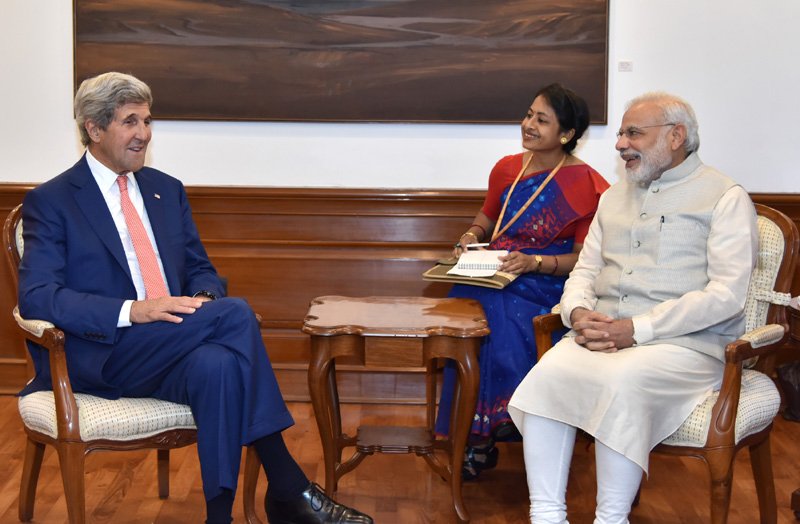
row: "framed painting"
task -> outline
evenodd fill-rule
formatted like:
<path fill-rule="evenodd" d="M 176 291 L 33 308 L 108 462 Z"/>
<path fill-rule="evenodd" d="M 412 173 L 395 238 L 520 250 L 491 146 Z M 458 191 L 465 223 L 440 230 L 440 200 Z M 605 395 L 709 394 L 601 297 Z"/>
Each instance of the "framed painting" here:
<path fill-rule="evenodd" d="M 172 0 L 164 3 L 150 0 L 74 0 L 75 86 L 87 77 L 113 70 L 130 73 L 149 83 L 155 94 L 153 113 L 160 118 L 218 120 L 507 123 L 520 121 L 536 89 L 552 82 L 560 82 L 587 99 L 594 124 L 607 122 L 608 0 Z"/>

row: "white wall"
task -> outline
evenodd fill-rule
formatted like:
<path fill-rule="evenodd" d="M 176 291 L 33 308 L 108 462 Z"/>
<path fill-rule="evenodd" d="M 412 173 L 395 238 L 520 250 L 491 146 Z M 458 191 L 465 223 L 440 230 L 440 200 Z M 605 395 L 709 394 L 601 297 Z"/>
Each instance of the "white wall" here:
<path fill-rule="evenodd" d="M 701 127 L 701 158 L 742 182 L 750 192 L 800 192 L 800 178 L 795 173 L 796 125 L 800 120 L 800 67 L 798 63 L 800 1 L 786 0 L 610 0 L 609 126 L 592 126 L 577 153 L 613 182 L 623 173 L 613 147 L 625 101 L 647 90 L 666 90 L 681 95 L 694 105 Z M 484 188 L 489 169 L 499 157 L 520 150 L 518 125 L 251 123 L 157 121 L 148 163 L 180 178 L 188 185 L 329 186 L 415 188 Z M 0 131 L 0 182 L 38 182 L 48 179 L 72 164 L 82 152 L 72 118 L 72 2 L 57 0 L 2 0 L 0 11 L 0 98 L 6 120 Z M 633 61 L 633 72 L 616 71 L 619 60 Z"/>

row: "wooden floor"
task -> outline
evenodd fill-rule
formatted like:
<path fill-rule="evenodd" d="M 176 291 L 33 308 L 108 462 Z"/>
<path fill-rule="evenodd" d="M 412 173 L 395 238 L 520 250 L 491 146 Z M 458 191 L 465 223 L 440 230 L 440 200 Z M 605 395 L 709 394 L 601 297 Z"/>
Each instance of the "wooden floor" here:
<path fill-rule="evenodd" d="M 166 502 L 159 500 L 156 493 L 155 457 L 153 452 L 94 453 L 87 460 L 87 512 L 90 523 L 203 523 L 204 507 L 196 449 L 189 447 L 172 453 L 171 496 Z M 358 468 L 340 481 L 339 499 L 371 514 L 379 524 L 454 523 L 449 491 L 445 483 L 431 472 L 421 458 L 402 455 L 380 455 L 368 458 Z M 653 457 L 650 478 L 643 485 L 641 503 L 632 513 L 631 522 L 635 524 L 703 523 L 709 521 L 707 475 L 699 460 Z M 525 523 L 527 513 L 527 490 L 520 444 L 502 444 L 499 466 L 464 487 L 467 507 L 475 524 Z M 17 412 L 15 397 L 0 395 L 0 524 L 17 522 L 17 502 L 25 438 Z M 800 424 L 788 422 L 778 417 L 773 432 L 772 447 L 780 523 L 795 523 L 789 504 L 791 492 L 800 487 Z M 322 483 L 321 449 L 310 403 L 290 403 L 297 424 L 285 432 L 286 443 L 310 478 Z M 568 493 L 569 516 L 571 524 L 588 524 L 592 522 L 594 494 L 593 450 L 580 440 L 575 452 Z M 66 512 L 56 455 L 47 451 L 39 484 L 34 522 L 53 524 L 66 522 Z M 748 454 L 744 450 L 737 459 L 729 524 L 750 524 L 758 521 L 757 503 L 753 488 Z M 370 423 L 423 424 L 422 409 L 411 406 L 361 406 L 347 405 L 342 408 L 345 428 L 354 428 L 359 420 Z M 242 522 L 241 500 L 237 497 L 234 516 L 236 522 Z M 266 482 L 262 473 L 257 495 L 263 500 Z"/>

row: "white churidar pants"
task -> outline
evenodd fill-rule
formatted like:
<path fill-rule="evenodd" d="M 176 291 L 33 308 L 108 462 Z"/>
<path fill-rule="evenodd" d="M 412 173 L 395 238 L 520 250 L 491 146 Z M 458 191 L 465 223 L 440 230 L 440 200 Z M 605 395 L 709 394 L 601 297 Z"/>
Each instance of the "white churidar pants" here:
<path fill-rule="evenodd" d="M 532 524 L 568 524 L 566 509 L 566 490 L 576 433 L 575 427 L 550 419 L 525 413 L 521 429 L 523 437 L 524 457 L 530 496 L 530 519 Z M 630 510 L 640 484 L 643 472 L 639 465 L 596 440 L 595 447 L 597 478 L 597 505 L 594 524 L 627 524 Z"/>

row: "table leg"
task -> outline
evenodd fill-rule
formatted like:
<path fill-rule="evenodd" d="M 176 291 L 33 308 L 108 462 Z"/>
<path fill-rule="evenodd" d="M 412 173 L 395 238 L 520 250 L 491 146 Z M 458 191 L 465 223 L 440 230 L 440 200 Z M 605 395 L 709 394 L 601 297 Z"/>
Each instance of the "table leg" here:
<path fill-rule="evenodd" d="M 335 432 L 336 427 L 335 420 L 340 420 L 337 406 L 337 412 L 333 413 L 332 399 L 330 397 L 331 387 L 335 388 L 335 378 L 331 377 L 333 362 L 330 349 L 330 341 L 324 337 L 312 337 L 311 341 L 312 349 L 308 372 L 308 379 L 310 394 L 322 444 L 325 469 L 325 493 L 332 496 L 336 489 L 336 459 L 339 455 L 337 442 L 339 437 Z"/>
<path fill-rule="evenodd" d="M 438 360 L 436 359 L 426 361 L 426 424 L 429 431 L 433 434 L 435 428 L 437 392 L 437 382 Z"/>
<path fill-rule="evenodd" d="M 451 435 L 453 435 L 453 443 L 451 461 L 452 474 L 451 479 L 451 487 L 454 507 L 460 523 L 469 522 L 469 515 L 465 507 L 462 494 L 462 478 L 461 473 L 465 448 L 477 399 L 479 375 L 478 353 L 480 340 L 476 339 L 470 339 L 463 344 L 469 343 L 472 347 L 468 350 L 463 351 L 460 359 L 456 360 L 456 366 L 461 387 L 457 418 L 451 426 Z"/>
<path fill-rule="evenodd" d="M 338 490 L 338 479 L 341 475 L 338 474 L 336 470 L 342 462 L 342 439 L 343 435 L 341 419 L 340 406 L 336 376 L 336 363 L 334 358 L 329 363 L 329 367 L 327 373 L 327 382 L 330 418 L 332 433 L 334 437 L 334 462 L 335 466 L 334 473 L 333 493 Z"/>
<path fill-rule="evenodd" d="M 450 465 L 449 457 L 451 453 L 450 447 L 452 443 L 449 439 L 437 439 L 435 433 L 436 411 L 438 397 L 437 394 L 437 378 L 439 367 L 439 359 L 435 357 L 426 360 L 426 427 L 431 439 L 432 452 L 423 456 L 427 464 L 445 481 L 449 483 L 452 472 L 448 469 Z M 443 449 L 447 451 L 448 458 L 447 463 L 442 463 L 433 451 L 436 449 Z"/>
<path fill-rule="evenodd" d="M 242 494 L 244 507 L 245 520 L 247 524 L 261 524 L 260 520 L 257 516 L 255 510 L 255 495 L 259 472 L 261 468 L 261 463 L 253 445 L 247 447 L 244 474 L 244 478 Z"/>

